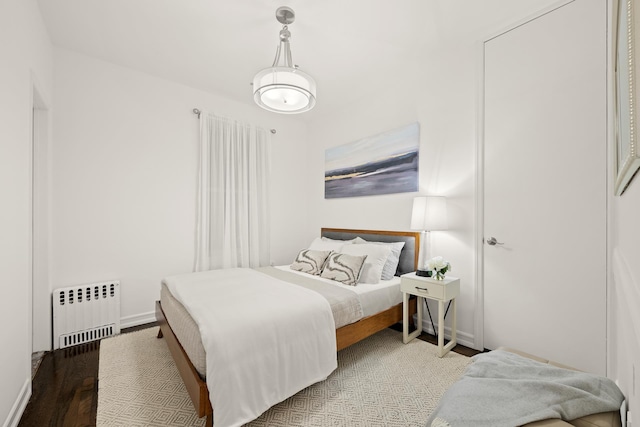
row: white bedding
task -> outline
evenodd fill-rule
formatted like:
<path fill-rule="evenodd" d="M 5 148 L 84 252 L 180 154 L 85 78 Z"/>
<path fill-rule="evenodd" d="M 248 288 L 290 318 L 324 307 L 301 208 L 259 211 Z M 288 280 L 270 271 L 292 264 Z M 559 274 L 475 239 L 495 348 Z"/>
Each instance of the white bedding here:
<path fill-rule="evenodd" d="M 363 316 L 366 317 L 376 314 L 402 302 L 402 294 L 400 290 L 400 277 L 396 276 L 390 280 L 382 280 L 376 284 L 372 284 L 360 283 L 355 286 L 349 286 L 333 280 L 322 278 L 318 276 L 310 276 L 309 274 L 291 270 L 289 265 L 275 266 L 275 268 L 292 272 L 306 277 L 310 277 L 328 283 L 350 290 L 358 294 L 363 310 Z"/>
<path fill-rule="evenodd" d="M 176 299 L 181 302 L 198 325 L 206 353 L 207 371 L 206 378 L 214 414 L 215 427 L 239 426 L 256 418 L 267 409 L 310 385 L 326 378 L 337 366 L 335 326 L 330 306 L 326 299 L 316 292 L 278 280 L 254 270 L 237 268 L 184 274 L 165 278 L 164 282 Z M 240 310 L 232 302 L 241 301 L 246 310 Z"/>

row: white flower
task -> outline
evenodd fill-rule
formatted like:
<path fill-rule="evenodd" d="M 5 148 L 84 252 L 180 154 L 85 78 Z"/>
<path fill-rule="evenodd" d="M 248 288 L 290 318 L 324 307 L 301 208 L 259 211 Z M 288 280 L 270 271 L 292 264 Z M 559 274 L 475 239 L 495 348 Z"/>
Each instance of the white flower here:
<path fill-rule="evenodd" d="M 450 269 L 450 264 L 446 261 L 441 256 L 437 256 L 427 261 L 427 266 L 429 270 L 441 271 L 442 270 L 446 269 L 445 271 Z"/>

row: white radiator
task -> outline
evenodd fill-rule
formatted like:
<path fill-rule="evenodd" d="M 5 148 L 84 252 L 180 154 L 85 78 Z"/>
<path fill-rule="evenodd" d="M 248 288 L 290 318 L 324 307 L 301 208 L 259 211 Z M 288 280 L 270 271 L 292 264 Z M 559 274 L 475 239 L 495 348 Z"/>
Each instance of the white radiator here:
<path fill-rule="evenodd" d="M 105 282 L 55 289 L 53 295 L 54 349 L 63 348 L 96 340 L 120 333 L 120 294 L 119 281 Z"/>

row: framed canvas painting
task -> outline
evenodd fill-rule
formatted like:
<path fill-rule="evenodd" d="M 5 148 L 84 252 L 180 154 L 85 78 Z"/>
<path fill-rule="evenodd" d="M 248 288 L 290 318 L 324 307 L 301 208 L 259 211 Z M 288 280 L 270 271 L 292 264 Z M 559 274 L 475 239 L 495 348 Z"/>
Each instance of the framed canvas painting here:
<path fill-rule="evenodd" d="M 325 199 L 378 195 L 408 192 L 417 192 L 419 183 L 418 169 L 419 149 L 419 123 L 412 124 L 339 146 L 327 149 L 325 153 Z"/>

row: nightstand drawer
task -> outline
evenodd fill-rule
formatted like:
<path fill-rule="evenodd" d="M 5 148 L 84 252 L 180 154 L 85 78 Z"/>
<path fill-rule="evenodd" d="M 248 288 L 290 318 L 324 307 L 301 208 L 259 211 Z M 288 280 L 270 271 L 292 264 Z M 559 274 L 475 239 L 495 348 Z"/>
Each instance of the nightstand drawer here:
<path fill-rule="evenodd" d="M 444 299 L 445 292 L 443 283 L 435 283 L 425 280 L 416 280 L 403 277 L 401 284 L 401 291 L 410 293 L 416 295 L 434 299 Z"/>

